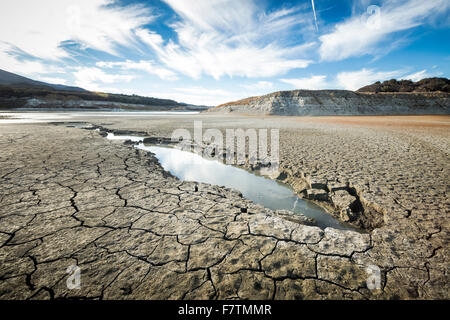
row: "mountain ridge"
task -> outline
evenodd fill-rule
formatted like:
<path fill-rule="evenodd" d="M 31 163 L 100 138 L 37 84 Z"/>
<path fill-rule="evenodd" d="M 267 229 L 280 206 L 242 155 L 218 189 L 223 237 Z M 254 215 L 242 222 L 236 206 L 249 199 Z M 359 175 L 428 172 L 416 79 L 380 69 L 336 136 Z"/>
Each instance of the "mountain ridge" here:
<path fill-rule="evenodd" d="M 34 87 L 41 87 L 52 88 L 57 90 L 76 91 L 88 91 L 84 89 L 79 87 L 57 84 L 53 84 L 45 82 L 35 80 L 13 73 L 0 69 L 0 85 L 7 85 L 25 87 L 29 86 Z"/>
<path fill-rule="evenodd" d="M 206 106 L 198 106 L 180 102 L 174 100 L 140 96 L 136 95 L 115 94 L 89 91 L 82 88 L 56 84 L 51 84 L 44 82 L 34 80 L 6 71 L 0 69 L 0 109 L 13 109 L 22 108 L 37 109 L 42 108 L 69 109 L 123 109 L 147 111 L 192 110 L 203 110 L 207 108 Z"/>

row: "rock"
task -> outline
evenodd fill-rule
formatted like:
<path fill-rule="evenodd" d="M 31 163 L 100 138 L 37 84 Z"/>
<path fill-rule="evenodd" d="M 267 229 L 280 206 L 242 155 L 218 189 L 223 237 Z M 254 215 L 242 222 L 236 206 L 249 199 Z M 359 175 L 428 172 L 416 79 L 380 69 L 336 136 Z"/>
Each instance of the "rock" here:
<path fill-rule="evenodd" d="M 346 222 L 355 220 L 358 214 L 357 212 L 353 212 L 352 209 L 357 207 L 352 205 L 357 201 L 356 197 L 351 195 L 345 190 L 337 190 L 332 193 L 331 198 L 332 203 L 335 208 L 339 213 L 341 220 Z"/>
<path fill-rule="evenodd" d="M 131 140 L 126 140 L 124 143 L 124 145 L 134 145 L 138 143 Z"/>
<path fill-rule="evenodd" d="M 341 221 L 348 222 L 354 221 L 358 216 L 358 214 L 353 212 L 352 211 L 350 208 L 344 208 L 346 209 L 341 209 L 339 212 L 339 217 Z"/>
<path fill-rule="evenodd" d="M 325 201 L 329 200 L 328 199 L 328 194 L 325 190 L 319 189 L 307 189 L 306 192 L 306 198 L 310 200 Z"/>
<path fill-rule="evenodd" d="M 114 135 L 121 136 L 146 136 L 147 134 L 147 132 L 145 131 L 139 131 L 125 130 L 114 129 L 110 130 Z"/>
<path fill-rule="evenodd" d="M 180 143 L 177 141 L 173 141 L 169 138 L 161 137 L 147 137 L 143 139 L 143 143 L 146 144 L 152 145 L 163 144 L 173 144 Z"/>
<path fill-rule="evenodd" d="M 339 190 L 345 190 L 347 189 L 347 185 L 348 184 L 339 182 L 333 181 L 328 181 L 326 185 L 328 191 L 331 192 Z"/>
<path fill-rule="evenodd" d="M 343 209 L 348 208 L 350 207 L 352 203 L 356 201 L 356 197 L 355 197 L 351 195 L 345 190 L 337 190 L 332 193 L 331 197 L 330 197 L 333 204 L 337 209 Z"/>

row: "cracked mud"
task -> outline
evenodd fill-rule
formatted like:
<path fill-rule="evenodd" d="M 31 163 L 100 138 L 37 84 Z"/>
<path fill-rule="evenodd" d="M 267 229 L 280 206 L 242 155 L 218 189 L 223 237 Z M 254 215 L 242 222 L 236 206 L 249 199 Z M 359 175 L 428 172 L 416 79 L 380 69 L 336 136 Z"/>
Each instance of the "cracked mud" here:
<path fill-rule="evenodd" d="M 94 131 L 41 124 L 0 127 L 0 299 L 46 299 L 69 298 L 92 299 L 381 299 L 403 298 L 448 299 L 448 235 L 449 219 L 448 184 L 449 178 L 448 153 L 436 148 L 429 147 L 434 154 L 413 158 L 418 145 L 422 146 L 426 143 L 410 135 L 399 150 L 407 149 L 412 159 L 423 166 L 422 177 L 413 177 L 415 167 L 398 168 L 397 177 L 387 176 L 380 184 L 380 172 L 358 178 L 361 173 L 358 161 L 345 162 L 346 156 L 328 152 L 335 149 L 331 135 L 310 139 L 313 149 L 308 143 L 311 132 L 304 130 L 302 140 L 304 150 L 312 150 L 297 158 L 287 154 L 299 144 L 286 128 L 281 135 L 281 165 L 286 174 L 286 180 L 298 191 L 305 191 L 307 196 L 321 194 L 308 189 L 322 190 L 342 214 L 342 220 L 351 220 L 354 210 L 342 211 L 358 199 L 366 216 L 381 214 L 381 223 L 369 218 L 371 233 L 360 233 L 300 224 L 242 198 L 236 191 L 206 184 L 180 181 L 163 170 L 152 154 L 125 145 L 120 141 L 108 141 Z M 69 276 L 66 269 L 75 264 L 81 269 L 81 289 L 68 289 L 66 282 Z M 381 288 L 369 291 L 366 282 L 369 276 L 367 269 L 371 264 L 381 269 Z M 350 148 L 360 148 L 367 137 L 346 132 L 348 139 L 337 136 L 345 144 L 351 140 Z M 320 164 L 324 167 L 334 166 L 335 180 L 320 166 L 310 169 L 318 155 L 323 155 Z M 369 147 L 382 149 L 384 145 L 375 144 L 393 135 L 379 135 Z M 398 160 L 390 150 L 385 160 L 395 167 Z M 405 186 L 412 178 L 416 184 L 412 193 Z M 434 179 L 433 189 L 425 182 L 429 175 Z M 303 176 L 293 169 L 302 163 Z M 371 160 L 369 151 L 365 160 Z"/>

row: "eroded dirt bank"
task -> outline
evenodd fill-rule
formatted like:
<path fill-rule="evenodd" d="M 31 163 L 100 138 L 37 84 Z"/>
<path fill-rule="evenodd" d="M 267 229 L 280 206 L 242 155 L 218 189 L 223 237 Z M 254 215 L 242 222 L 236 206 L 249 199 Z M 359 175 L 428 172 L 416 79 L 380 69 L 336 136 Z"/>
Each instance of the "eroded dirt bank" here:
<path fill-rule="evenodd" d="M 381 115 L 425 115 L 429 114 L 440 115 L 448 114 L 450 110 L 449 94 L 445 92 L 385 92 L 381 93 L 363 92 L 356 92 L 345 90 L 293 90 L 275 92 L 265 95 L 252 97 L 223 104 L 207 110 L 207 112 L 269 115 L 292 116 L 347 116 L 370 115 L 374 116 Z"/>
<path fill-rule="evenodd" d="M 194 118 L 204 119 L 206 127 L 280 126 L 281 167 L 291 179 L 302 174 L 310 183 L 307 189 L 323 190 L 331 198 L 336 192 L 331 185 L 343 184 L 357 191 L 360 202 L 365 201 L 381 212 L 383 223 L 368 235 L 302 225 L 281 218 L 272 212 L 243 199 L 237 193 L 217 187 L 180 181 L 165 173 L 153 157 L 117 142 L 107 141 L 93 131 L 45 125 L 5 125 L 1 127 L 0 248 L 0 299 L 65 297 L 166 299 L 193 298 L 289 298 L 448 298 L 448 277 L 449 177 L 448 130 L 425 134 L 420 129 L 395 131 L 304 122 L 272 120 L 268 118 L 248 119 L 197 116 L 175 122 L 171 119 L 141 120 L 98 120 L 97 124 L 127 130 L 140 130 L 155 136 L 169 136 L 173 128 L 191 126 Z M 81 269 L 81 290 L 68 290 L 66 268 L 77 264 Z M 381 270 L 381 290 L 367 290 L 367 266 L 378 266 Z"/>

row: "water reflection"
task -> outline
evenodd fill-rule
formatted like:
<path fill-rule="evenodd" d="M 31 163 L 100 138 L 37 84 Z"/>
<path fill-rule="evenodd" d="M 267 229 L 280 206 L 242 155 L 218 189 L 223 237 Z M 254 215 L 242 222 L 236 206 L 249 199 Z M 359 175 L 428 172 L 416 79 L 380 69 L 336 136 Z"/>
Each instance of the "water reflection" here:
<path fill-rule="evenodd" d="M 284 209 L 303 214 L 316 220 L 317 224 L 322 228 L 329 227 L 340 229 L 351 229 L 342 224 L 327 213 L 320 207 L 310 202 L 300 198 L 288 187 L 273 180 L 253 174 L 242 169 L 213 160 L 207 160 L 196 154 L 189 152 L 167 147 L 149 146 L 140 143 L 137 148 L 149 151 L 155 154 L 162 167 L 181 180 L 199 182 L 222 186 L 238 190 L 242 193 L 244 197 L 267 208 L 274 210 Z"/>
<path fill-rule="evenodd" d="M 131 140 L 135 142 L 141 142 L 135 147 L 154 153 L 163 168 L 181 180 L 188 181 L 193 181 L 222 186 L 240 191 L 244 197 L 267 208 L 274 210 L 278 210 L 282 209 L 304 214 L 306 216 L 315 219 L 319 227 L 323 228 L 330 227 L 338 229 L 351 230 L 355 229 L 343 224 L 335 219 L 319 206 L 309 201 L 304 200 L 300 198 L 287 186 L 276 181 L 254 174 L 242 169 L 214 160 L 205 159 L 198 155 L 190 152 L 168 147 L 145 145 L 142 142 L 144 138 L 136 136 L 120 136 L 108 133 L 107 138 L 111 140 Z"/>
<path fill-rule="evenodd" d="M 133 136 L 121 136 L 115 135 L 112 133 L 108 133 L 106 138 L 110 140 L 130 140 L 134 142 L 142 142 L 144 138 L 143 137 Z"/>
<path fill-rule="evenodd" d="M 139 118 L 152 117 L 164 117 L 173 116 L 194 115 L 200 113 L 197 111 L 126 111 L 125 110 L 115 111 L 105 109 L 104 111 L 94 110 L 89 110 L 76 108 L 72 109 L 68 108 L 16 108 L 14 113 L 10 111 L 4 112 L 0 112 L 0 124 L 6 124 L 13 123 L 17 124 L 28 123 L 43 123 L 59 121 L 64 122 L 70 120 L 84 120 L 89 121 L 96 117 L 129 117 L 138 116 Z"/>

